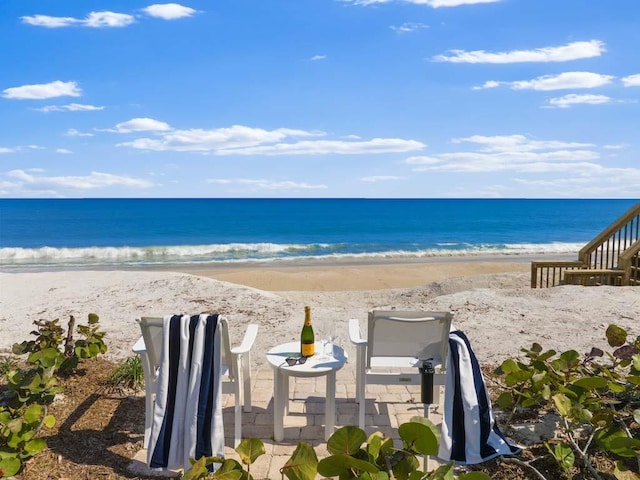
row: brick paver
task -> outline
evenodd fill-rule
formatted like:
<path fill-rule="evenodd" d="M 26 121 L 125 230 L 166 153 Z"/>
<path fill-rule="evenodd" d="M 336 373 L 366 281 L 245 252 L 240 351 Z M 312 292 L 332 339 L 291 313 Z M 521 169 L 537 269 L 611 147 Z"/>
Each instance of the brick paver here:
<path fill-rule="evenodd" d="M 273 371 L 267 364 L 252 372 L 252 413 L 243 412 L 242 438 L 259 438 L 264 442 L 267 453 L 258 459 L 251 467 L 251 473 L 255 480 L 276 480 L 281 478 L 280 469 L 291 456 L 299 442 L 303 441 L 312 445 L 319 459 L 328 456 L 324 439 L 324 404 L 325 378 L 290 378 L 290 395 L 289 412 L 284 419 L 284 440 L 276 444 L 273 439 Z M 372 385 L 367 387 L 366 400 L 365 430 L 368 434 L 379 431 L 398 442 L 397 427 L 414 416 L 424 416 L 424 409 L 420 401 L 420 386 L 404 385 Z M 336 395 L 336 428 L 347 425 L 358 425 L 358 406 L 355 400 L 355 367 L 352 362 L 337 372 Z M 240 460 L 233 447 L 233 395 L 223 395 L 223 413 L 225 425 L 225 457 Z M 140 451 L 136 458 L 134 469 L 138 475 L 151 475 L 148 471 L 143 474 L 140 463 L 146 458 L 146 452 Z M 440 421 L 438 412 L 432 410 L 431 419 L 436 422 Z"/>

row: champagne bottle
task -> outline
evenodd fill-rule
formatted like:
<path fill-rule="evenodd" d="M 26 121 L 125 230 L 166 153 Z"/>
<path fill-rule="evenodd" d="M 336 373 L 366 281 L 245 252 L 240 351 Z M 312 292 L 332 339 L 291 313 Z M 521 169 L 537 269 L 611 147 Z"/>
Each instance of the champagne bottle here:
<path fill-rule="evenodd" d="M 315 351 L 315 341 L 313 329 L 311 321 L 311 310 L 309 306 L 305 306 L 305 318 L 304 325 L 301 332 L 301 355 L 305 357 L 313 356 Z"/>

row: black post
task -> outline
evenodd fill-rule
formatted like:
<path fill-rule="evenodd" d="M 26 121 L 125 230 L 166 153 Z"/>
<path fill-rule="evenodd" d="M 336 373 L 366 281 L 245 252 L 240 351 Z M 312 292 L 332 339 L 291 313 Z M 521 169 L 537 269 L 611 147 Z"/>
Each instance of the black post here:
<path fill-rule="evenodd" d="M 433 385 L 434 375 L 435 371 L 432 362 L 429 360 L 424 360 L 419 370 L 421 374 L 421 402 L 425 404 L 433 404 Z"/>

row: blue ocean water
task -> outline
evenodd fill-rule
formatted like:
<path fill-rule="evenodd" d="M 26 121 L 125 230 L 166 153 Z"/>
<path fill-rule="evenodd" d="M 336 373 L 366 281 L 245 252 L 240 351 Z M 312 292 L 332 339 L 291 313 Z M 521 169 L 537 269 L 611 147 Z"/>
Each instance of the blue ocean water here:
<path fill-rule="evenodd" d="M 368 258 L 415 258 L 488 254 L 527 255 L 546 253 L 574 253 L 638 201 L 636 200 L 425 199 L 0 199 L 0 267 L 4 270 L 25 267 L 69 267 L 195 264 L 225 264 L 242 262 Z"/>

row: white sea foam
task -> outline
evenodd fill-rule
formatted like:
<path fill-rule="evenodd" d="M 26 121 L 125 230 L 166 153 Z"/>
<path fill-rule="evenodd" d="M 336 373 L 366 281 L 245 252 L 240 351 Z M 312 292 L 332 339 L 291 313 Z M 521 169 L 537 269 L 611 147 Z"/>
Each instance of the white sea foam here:
<path fill-rule="evenodd" d="M 439 257 L 491 255 L 524 255 L 577 253 L 583 244 L 554 242 L 545 244 L 521 244 L 485 245 L 457 244 L 453 243 L 439 244 L 432 248 L 410 248 L 386 249 L 379 245 L 312 244 L 237 243 L 223 244 L 135 247 L 101 247 L 59 248 L 48 247 L 34 248 L 0 248 L 0 267 L 5 268 L 30 266 L 39 267 L 76 266 L 160 265 L 181 264 L 203 264 L 253 262 L 268 262 L 307 259 L 311 260 L 328 259 L 364 259 L 368 258 L 401 259 Z"/>

